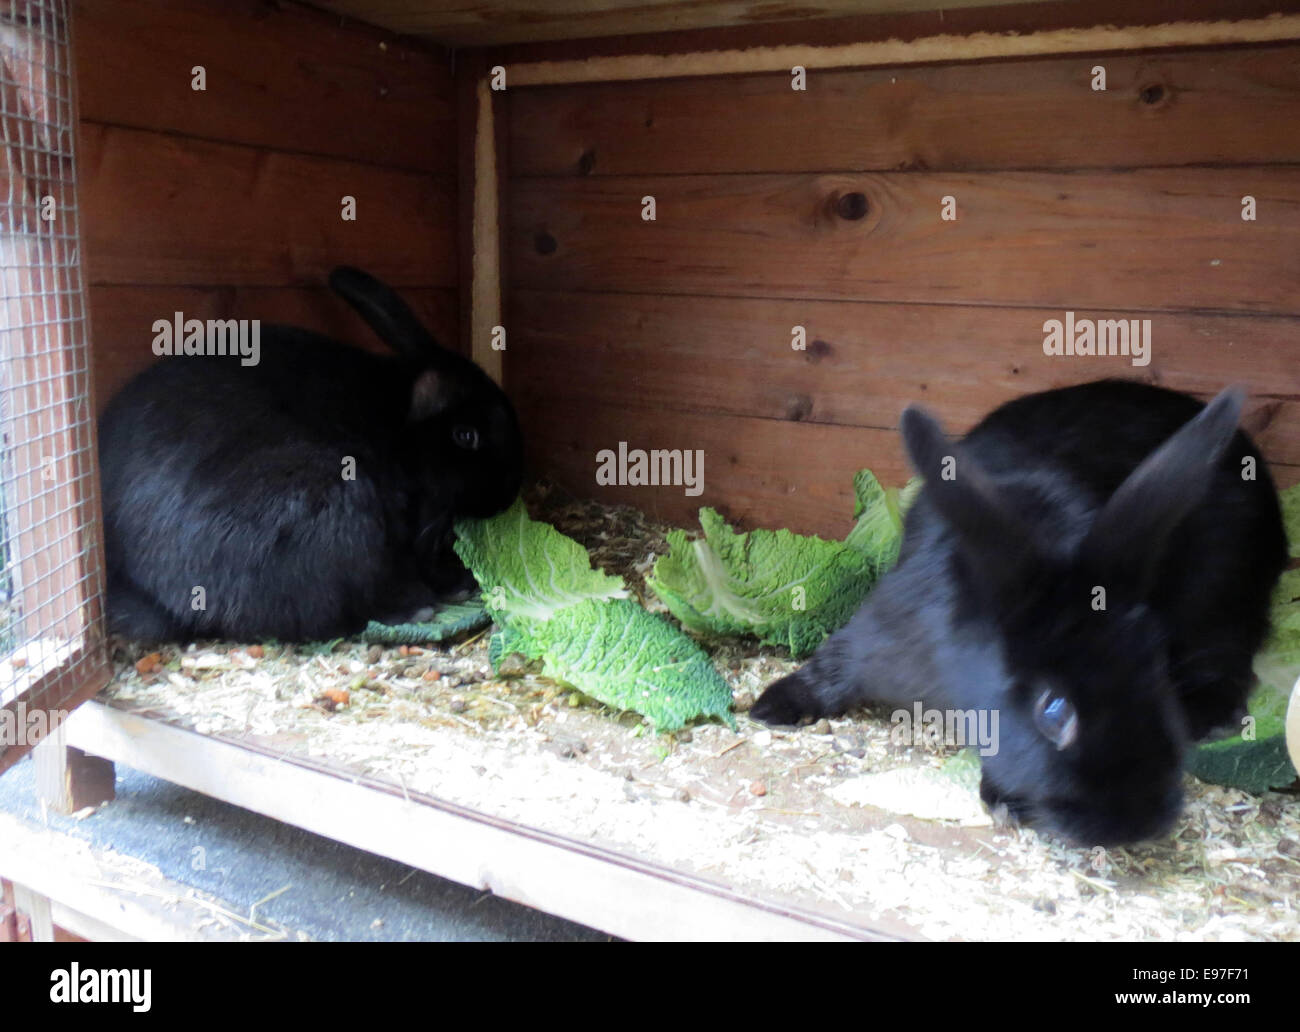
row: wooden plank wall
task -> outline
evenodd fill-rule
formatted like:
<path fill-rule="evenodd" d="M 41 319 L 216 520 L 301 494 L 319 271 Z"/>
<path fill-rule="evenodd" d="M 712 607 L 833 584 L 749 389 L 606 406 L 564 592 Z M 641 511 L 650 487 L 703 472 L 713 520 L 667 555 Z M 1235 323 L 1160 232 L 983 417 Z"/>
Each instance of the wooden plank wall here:
<path fill-rule="evenodd" d="M 399 287 L 440 338 L 454 347 L 458 341 L 455 100 L 447 58 L 397 40 L 389 34 L 292 3 L 269 4 L 256 0 L 75 0 L 73 29 L 80 109 L 79 186 L 92 323 L 97 402 L 101 408 L 124 381 L 153 360 L 151 323 L 178 310 L 193 318 L 254 318 L 305 325 L 377 348 L 370 331 L 323 284 L 330 267 L 339 263 L 358 264 Z M 357 221 L 341 220 L 341 198 L 356 197 Z M 192 68 L 206 68 L 206 92 L 191 89 Z"/>
<path fill-rule="evenodd" d="M 637 505 L 671 520 L 690 523 L 699 504 L 715 504 L 743 523 L 841 535 L 849 526 L 851 473 L 865 464 L 894 484 L 907 475 L 895 428 L 903 405 L 922 400 L 958 433 L 995 405 L 1021 393 L 1112 375 L 1141 378 L 1205 396 L 1235 380 L 1253 394 L 1248 420 L 1284 485 L 1300 475 L 1300 45 L 1268 46 L 811 73 L 803 93 L 784 75 L 508 89 L 507 384 L 521 410 L 535 462 L 573 490 Z M 1046 357 L 1043 323 L 1071 310 L 1081 317 L 1151 319 L 1153 357 L 1145 368 L 1124 357 Z M 630 447 L 704 449 L 705 492 L 689 498 L 680 487 L 596 487 L 596 451 Z M 957 221 L 939 218 L 943 197 L 956 199 Z M 806 327 L 807 350 L 790 347 L 795 325 Z M 1245 195 L 1256 198 L 1257 220 L 1241 219 Z M 1090 88 L 1096 65 L 1106 67 L 1106 91 Z M 640 218 L 645 196 L 656 198 L 656 221 Z"/>

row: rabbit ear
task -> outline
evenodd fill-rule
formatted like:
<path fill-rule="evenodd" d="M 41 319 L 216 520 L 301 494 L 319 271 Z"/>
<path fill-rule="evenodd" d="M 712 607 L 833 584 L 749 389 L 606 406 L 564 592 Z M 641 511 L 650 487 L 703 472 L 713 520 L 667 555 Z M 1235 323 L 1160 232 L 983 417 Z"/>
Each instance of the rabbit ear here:
<path fill-rule="evenodd" d="M 1081 548 L 1083 555 L 1146 593 L 1171 532 L 1208 494 L 1217 467 L 1235 435 L 1244 400 L 1244 392 L 1237 386 L 1223 390 L 1198 414 L 1143 460 L 1115 491 L 1096 518 Z"/>
<path fill-rule="evenodd" d="M 436 342 L 407 305 L 391 288 L 361 270 L 345 266 L 338 266 L 329 275 L 330 287 L 356 310 L 371 328 L 392 350 L 406 358 L 422 360 L 441 350 Z"/>
<path fill-rule="evenodd" d="M 408 415 L 412 422 L 430 418 L 445 409 L 451 400 L 450 384 L 446 376 L 433 369 L 425 369 L 416 379 L 412 387 L 411 405 Z"/>
<path fill-rule="evenodd" d="M 901 428 L 908 456 L 916 472 L 924 478 L 926 494 L 946 524 L 958 535 L 964 553 L 987 583 L 996 587 L 1014 582 L 1039 555 L 1034 533 L 1018 516 L 983 468 L 958 445 L 948 441 L 937 421 L 922 408 L 910 405 L 901 416 Z"/>

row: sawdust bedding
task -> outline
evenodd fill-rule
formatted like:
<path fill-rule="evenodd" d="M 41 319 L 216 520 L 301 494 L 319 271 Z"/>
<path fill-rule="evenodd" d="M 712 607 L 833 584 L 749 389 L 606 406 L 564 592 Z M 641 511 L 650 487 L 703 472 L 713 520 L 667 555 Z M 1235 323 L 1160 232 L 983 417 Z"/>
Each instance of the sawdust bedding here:
<path fill-rule="evenodd" d="M 734 692 L 740 731 L 705 724 L 670 736 L 653 734 L 635 714 L 620 714 L 519 666 L 490 674 L 485 633 L 454 644 L 425 648 L 382 647 L 349 641 L 319 646 L 207 643 L 153 650 L 130 642 L 115 643 L 117 674 L 104 695 L 112 705 L 164 717 L 204 733 L 251 740 L 502 817 L 684 869 L 766 898 L 796 904 L 887 933 L 935 939 L 1184 939 L 1201 940 L 1300 939 L 1300 794 L 1285 791 L 1256 796 L 1187 779 L 1188 801 L 1176 831 L 1161 842 L 1106 850 L 1069 847 L 1050 835 L 995 824 L 980 810 L 972 788 L 955 786 L 928 811 L 955 819 L 924 819 L 908 812 L 907 793 L 932 790 L 948 751 L 891 743 L 888 714 L 865 712 L 787 732 L 769 729 L 744 715 L 765 684 L 796 666 L 781 650 L 734 642 L 704 642 Z M 664 528 L 636 510 L 568 500 L 542 484 L 530 493 L 530 509 L 588 547 L 597 565 L 623 576 L 650 608 L 663 608 L 643 590 L 643 576 L 665 547 Z M 862 792 L 861 785 L 883 788 L 882 773 L 896 789 L 892 796 Z"/>

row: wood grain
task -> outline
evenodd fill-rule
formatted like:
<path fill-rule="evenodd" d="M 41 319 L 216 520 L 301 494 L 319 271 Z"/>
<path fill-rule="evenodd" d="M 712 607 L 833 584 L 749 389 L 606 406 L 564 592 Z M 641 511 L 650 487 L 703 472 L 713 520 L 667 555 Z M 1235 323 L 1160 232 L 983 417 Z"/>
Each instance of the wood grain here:
<path fill-rule="evenodd" d="M 181 310 L 188 319 L 253 319 L 298 326 L 324 333 L 359 347 L 382 352 L 386 349 L 354 311 L 327 288 L 258 288 L 159 286 L 96 286 L 89 289 L 93 367 L 97 403 L 100 411 L 127 380 L 158 359 L 151 350 L 153 321 Z M 458 298 L 455 290 L 448 288 L 403 289 L 402 296 L 439 341 L 454 346 L 458 326 Z"/>
<path fill-rule="evenodd" d="M 586 61 L 606 57 L 650 54 L 663 55 L 797 45 L 835 47 L 848 41 L 869 42 L 897 40 L 906 42 L 941 35 L 964 37 L 976 34 L 1021 34 L 1098 26 L 1134 27 L 1193 22 L 1268 18 L 1300 9 L 1299 0 L 1146 0 L 1138 5 L 1129 0 L 1090 0 L 1085 5 L 1073 0 L 1047 0 L 1013 6 L 942 7 L 934 9 L 859 14 L 834 18 L 800 17 L 806 6 L 784 9 L 784 19 L 705 29 L 668 31 L 495 45 L 481 52 L 490 64 Z"/>
<path fill-rule="evenodd" d="M 1300 252 L 1293 245 L 1300 231 L 1300 169 L 1268 166 L 1237 169 L 1138 170 L 1125 172 L 899 173 L 816 175 L 679 176 L 515 180 L 512 185 L 508 250 L 512 282 L 517 287 L 603 291 L 1027 305 L 1068 308 L 1213 309 L 1283 313 L 1300 312 Z M 957 221 L 940 221 L 940 204 L 945 195 L 957 199 Z M 1242 222 L 1241 197 L 1256 197 L 1259 220 Z M 657 221 L 641 221 L 642 197 L 656 197 Z"/>
<path fill-rule="evenodd" d="M 795 7 L 758 0 L 694 0 L 690 4 L 674 0 L 570 0 L 562 4 L 540 4 L 535 0 L 473 0 L 451 4 L 412 0 L 317 0 L 320 6 L 402 32 L 420 35 L 458 46 L 471 47 L 531 41 L 583 38 L 785 21 L 796 18 L 828 18 L 850 14 L 923 10 L 934 6 L 933 0 L 824 0 Z M 947 0 L 946 7 L 984 7 L 1023 3 L 1027 0 Z"/>
<path fill-rule="evenodd" d="M 1143 380 L 1208 398 L 1228 384 L 1239 383 L 1251 394 L 1245 423 L 1271 461 L 1300 465 L 1300 320 L 1294 318 L 1160 313 L 1151 316 L 1151 362 L 1137 367 L 1130 357 L 1051 356 L 1043 354 L 1043 323 L 1064 313 L 1047 309 L 677 297 L 629 297 L 525 290 L 515 292 L 509 317 L 508 386 L 513 396 L 535 410 L 551 401 L 564 410 L 592 399 L 613 406 L 626 397 L 653 408 L 797 422 L 894 429 L 904 406 L 917 401 L 934 408 L 950 432 L 963 433 L 995 406 L 1022 394 L 1112 376 Z M 806 349 L 792 350 L 792 328 L 804 327 Z M 1079 318 L 1123 318 L 1126 312 L 1080 312 Z"/>
<path fill-rule="evenodd" d="M 814 896 L 763 887 L 734 888 L 680 866 L 667 866 L 627 849 L 568 837 L 426 795 L 398 783 L 365 776 L 327 759 L 289 754 L 282 743 L 264 744 L 247 735 L 237 741 L 196 734 L 160 720 L 148 719 L 94 703 L 70 727 L 69 739 L 86 750 L 202 793 L 411 866 L 622 937 L 647 940 L 756 941 L 898 937 L 908 932 L 905 923 L 889 917 L 875 918 L 868 925 Z M 18 878 L 30 862 L 22 850 L 6 850 L 0 838 L 0 862 Z M 76 885 L 95 879 L 74 876 L 64 879 Z M 7 831 L 0 813 L 0 834 Z"/>
<path fill-rule="evenodd" d="M 296 5 L 273 5 L 257 0 L 77 0 L 74 6 L 75 55 L 82 119 L 259 146 L 274 150 L 321 154 L 378 164 L 450 174 L 456 169 L 452 80 L 444 57 L 386 34 Z M 207 90 L 199 93 L 191 88 L 191 69 L 198 64 L 206 69 Z"/>
<path fill-rule="evenodd" d="M 80 136 L 81 194 L 87 273 L 91 283 L 318 285 L 333 266 L 343 263 L 358 265 L 396 286 L 453 286 L 456 282 L 454 185 L 448 178 L 327 158 L 274 152 L 84 122 Z M 357 221 L 341 220 L 341 197 L 356 197 Z"/>
<path fill-rule="evenodd" d="M 853 503 L 851 480 L 856 469 L 871 468 L 886 486 L 902 485 L 910 474 L 896 433 L 885 430 L 647 408 L 628 398 L 610 403 L 587 399 L 580 405 L 521 398 L 519 406 L 533 472 L 546 475 L 577 496 L 635 506 L 657 519 L 683 526 L 696 527 L 698 508 L 709 504 L 741 527 L 789 528 L 802 533 L 841 537 L 850 529 Z M 697 497 L 686 496 L 683 487 L 601 486 L 595 481 L 596 455 L 603 448 L 617 449 L 621 440 L 631 449 L 688 449 L 704 451 L 704 491 Z M 1280 488 L 1300 482 L 1300 465 L 1273 464 L 1272 470 Z"/>
<path fill-rule="evenodd" d="M 1300 161 L 1300 133 L 1280 130 L 1300 123 L 1300 45 L 1226 50 L 1212 55 L 1199 51 L 1095 55 L 1007 62 L 811 72 L 804 92 L 792 90 L 789 73 L 511 90 L 510 141 L 513 176 L 648 175 L 689 173 L 1011 169 L 1015 168 L 1068 169 L 1213 163 L 1244 164 Z M 1091 89 L 1094 65 L 1106 68 L 1106 91 Z"/>
<path fill-rule="evenodd" d="M 790 527 L 805 532 L 842 536 L 850 528 L 853 503 L 851 482 L 854 471 L 869 465 L 886 485 L 901 484 L 908 475 L 897 434 L 889 431 L 647 408 L 629 397 L 611 402 L 588 397 L 581 405 L 530 397 L 517 400 L 533 471 L 549 477 L 576 495 L 614 504 L 635 505 L 656 519 L 687 526 L 695 525 L 698 508 L 711 505 L 745 526 Z M 595 482 L 598 451 L 617 448 L 621 440 L 631 449 L 687 449 L 704 451 L 704 492 L 697 496 L 687 496 L 683 487 L 601 486 Z"/>

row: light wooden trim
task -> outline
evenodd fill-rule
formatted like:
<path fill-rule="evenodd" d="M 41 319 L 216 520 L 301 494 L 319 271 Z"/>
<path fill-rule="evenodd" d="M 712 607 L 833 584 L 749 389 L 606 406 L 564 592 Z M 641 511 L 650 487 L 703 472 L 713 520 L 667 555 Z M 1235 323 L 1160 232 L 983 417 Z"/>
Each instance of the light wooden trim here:
<path fill-rule="evenodd" d="M 62 722 L 32 749 L 37 797 L 58 813 L 71 813 L 67 805 L 68 790 L 68 758 L 66 742 L 66 722 Z"/>
<path fill-rule="evenodd" d="M 275 938 L 253 929 L 214 899 L 189 887 L 166 878 L 149 865 L 98 854 L 92 846 L 58 831 L 34 826 L 11 814 L 0 812 L 0 876 L 13 882 L 16 904 L 31 918 L 33 941 L 51 941 L 55 926 L 90 940 L 122 942 L 236 941 L 251 934 L 255 938 Z M 222 922 L 211 920 L 228 912 L 233 919 Z"/>
<path fill-rule="evenodd" d="M 449 0 L 314 0 L 316 6 L 380 26 L 395 33 L 419 37 L 458 49 L 679 32 L 704 32 L 804 17 L 826 20 L 851 17 L 923 14 L 937 7 L 951 9 L 1037 4 L 1041 0 L 820 0 L 803 12 L 800 5 L 789 5 L 789 11 L 769 0 L 584 0 L 478 0 L 454 3 Z"/>
<path fill-rule="evenodd" d="M 91 701 L 78 709 L 68 722 L 68 742 L 92 753 L 219 799 L 394 860 L 625 938 L 657 940 L 833 940 L 894 938 L 853 922 L 755 898 L 735 889 L 595 845 L 524 826 L 373 779 L 357 776 L 240 742 L 202 735 Z"/>
<path fill-rule="evenodd" d="M 914 39 L 850 43 L 832 46 L 798 45 L 669 54 L 601 56 L 578 60 L 529 62 L 507 65 L 509 87 L 708 76 L 785 71 L 797 65 L 810 69 L 881 66 L 1176 47 L 1262 43 L 1300 39 L 1300 15 L 1288 14 L 1255 19 L 1176 22 L 1148 26 L 1064 28 L 1022 34 L 985 32 L 962 36 L 945 34 Z"/>
<path fill-rule="evenodd" d="M 493 96 L 489 77 L 481 77 L 476 84 L 477 114 L 474 143 L 472 280 L 471 287 L 471 357 L 499 385 L 502 381 L 502 353 L 491 348 L 492 329 L 501 324 L 502 308 L 500 261 L 501 249 L 496 135 Z"/>
<path fill-rule="evenodd" d="M 100 617 L 96 613 L 88 635 L 68 648 L 67 655 L 60 655 L 58 665 L 41 673 L 16 696 L 7 708 L 15 709 L 21 701 L 31 708 L 40 705 L 46 712 L 48 721 L 53 722 L 61 712 L 69 712 L 100 691 L 110 680 L 112 673 L 103 636 L 99 628 Z M 0 742 L 0 775 L 16 763 L 44 739 L 32 737 L 26 744 L 6 747 Z M 54 729 L 47 723 L 46 736 Z"/>
<path fill-rule="evenodd" d="M 55 927 L 86 940 L 94 942 L 140 942 L 145 940 L 118 927 L 101 917 L 90 916 L 55 899 L 50 900 L 52 922 Z"/>
<path fill-rule="evenodd" d="M 51 899 L 42 893 L 36 892 L 19 882 L 14 882 L 15 907 L 29 918 L 32 942 L 54 942 L 55 938 Z"/>

